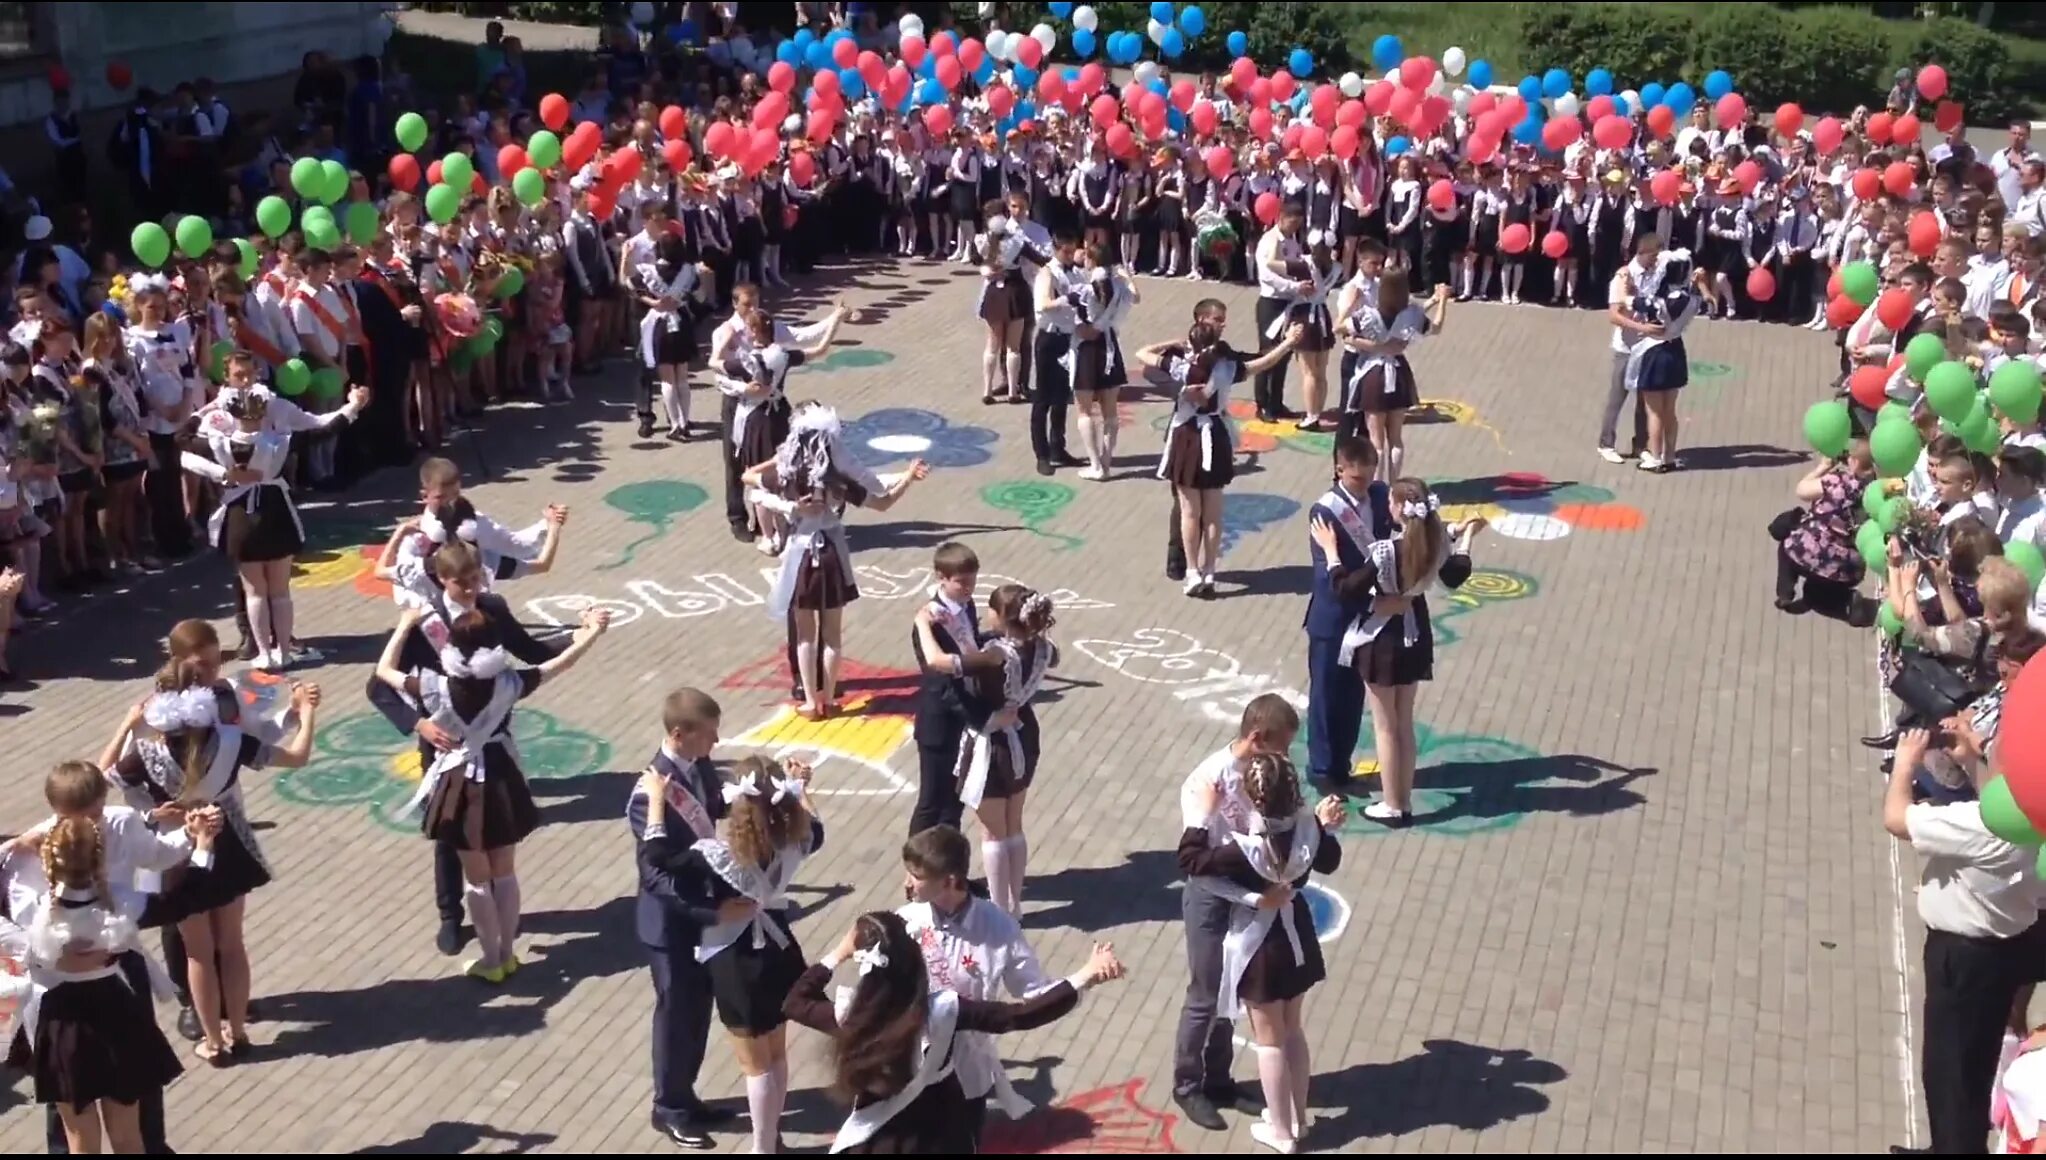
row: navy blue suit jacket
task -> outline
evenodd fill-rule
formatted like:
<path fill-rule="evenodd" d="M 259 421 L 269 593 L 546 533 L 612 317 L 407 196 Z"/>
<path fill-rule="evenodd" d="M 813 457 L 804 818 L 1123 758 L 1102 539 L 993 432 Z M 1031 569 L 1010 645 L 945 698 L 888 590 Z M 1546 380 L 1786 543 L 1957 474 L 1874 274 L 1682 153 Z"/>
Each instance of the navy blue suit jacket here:
<path fill-rule="evenodd" d="M 1309 640 L 1340 639 L 1353 619 L 1369 608 L 1364 604 L 1345 605 L 1337 596 L 1330 581 L 1328 563 L 1310 536 L 1310 552 L 1313 576 L 1304 624 Z M 1375 481 L 1367 490 L 1365 498 L 1375 538 L 1385 538 L 1392 534 L 1388 487 Z M 1336 539 L 1340 561 L 1344 567 L 1354 569 L 1366 563 L 1364 553 L 1338 525 Z M 1335 521 L 1336 514 L 1317 502 L 1310 510 L 1310 519 L 1320 518 Z"/>
<path fill-rule="evenodd" d="M 635 914 L 636 932 L 644 946 L 681 953 L 695 948 L 703 929 L 716 923 L 716 904 L 707 893 L 688 897 L 677 894 L 671 885 L 646 872 L 645 860 L 638 856 L 644 840 L 647 816 L 647 798 L 635 791 L 629 800 L 627 820 L 635 843 L 635 864 L 638 880 Z M 663 750 L 657 752 L 652 764 L 663 774 L 682 783 L 714 822 L 722 819 L 726 811 L 720 776 L 707 758 L 686 766 L 679 765 Z M 689 824 L 674 815 L 671 808 L 665 824 L 680 834 Z"/>

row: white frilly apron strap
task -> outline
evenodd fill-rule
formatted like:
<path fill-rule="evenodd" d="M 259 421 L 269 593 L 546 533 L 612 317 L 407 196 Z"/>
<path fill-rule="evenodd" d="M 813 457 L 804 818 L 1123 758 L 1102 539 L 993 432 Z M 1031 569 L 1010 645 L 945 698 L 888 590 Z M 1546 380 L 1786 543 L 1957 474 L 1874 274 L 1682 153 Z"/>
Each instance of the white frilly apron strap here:
<path fill-rule="evenodd" d="M 1357 649 L 1375 638 L 1391 619 L 1387 614 L 1372 613 L 1355 617 L 1345 631 L 1339 654 L 1339 664 L 1350 665 Z M 1369 544 L 1368 555 L 1378 574 L 1382 591 L 1385 578 L 1397 578 L 1397 564 L 1394 540 L 1379 540 Z M 1409 634 L 1410 643 L 1417 638 L 1410 627 Z"/>
<path fill-rule="evenodd" d="M 836 516 L 825 516 L 822 526 L 807 532 L 797 529 L 788 538 L 781 556 L 781 566 L 768 602 L 768 610 L 771 618 L 778 622 L 785 621 L 792 606 L 795 588 L 805 555 L 813 557 L 813 566 L 827 541 L 835 548 L 847 581 L 853 580 L 849 550 L 842 522 Z"/>
<path fill-rule="evenodd" d="M 719 924 L 705 930 L 696 949 L 697 962 L 705 962 L 747 937 L 753 950 L 763 950 L 770 941 L 779 948 L 790 947 L 790 938 L 774 914 L 790 905 L 786 890 L 802 860 L 800 850 L 786 847 L 776 853 L 774 863 L 765 870 L 738 862 L 724 842 L 713 838 L 698 840 L 691 848 L 741 897 L 755 904 L 754 914 L 744 920 Z"/>
<path fill-rule="evenodd" d="M 910 1107 L 930 1086 L 941 1081 L 953 1071 L 952 1050 L 959 1019 L 959 998 L 954 992 L 942 991 L 931 996 L 922 1049 L 923 1053 L 917 1072 L 904 1088 L 889 1099 L 854 1109 L 834 1139 L 830 1151 L 835 1155 L 863 1145 L 897 1116 Z"/>
<path fill-rule="evenodd" d="M 1238 987 L 1249 962 L 1268 936 L 1275 921 L 1281 924 L 1296 962 L 1304 961 L 1304 949 L 1290 903 L 1274 910 L 1264 909 L 1253 903 L 1248 907 L 1239 904 L 1232 908 L 1230 928 L 1223 943 L 1223 971 L 1218 992 L 1217 1017 L 1235 1019 L 1243 1013 Z M 1296 815 L 1291 827 L 1295 838 L 1283 865 L 1271 865 L 1262 835 L 1232 834 L 1229 839 L 1243 852 L 1255 870 L 1274 885 L 1289 884 L 1310 870 L 1319 847 L 1321 830 L 1311 812 L 1304 809 Z"/>
<path fill-rule="evenodd" d="M 960 800 L 970 809 L 977 809 L 983 803 L 991 759 L 990 738 L 983 732 L 969 726 L 962 735 L 961 748 L 954 772 L 959 782 Z"/>
<path fill-rule="evenodd" d="M 1244 1010 L 1238 994 L 1238 987 L 1250 961 L 1268 934 L 1278 912 L 1253 906 L 1247 907 L 1232 908 L 1229 929 L 1223 941 L 1222 967 L 1216 1012 L 1218 1018 L 1233 1019 L 1240 1018 Z"/>
<path fill-rule="evenodd" d="M 480 784 L 486 780 L 486 755 L 488 746 L 494 742 L 506 745 L 516 761 L 516 751 L 505 727 L 516 705 L 520 684 L 515 673 L 502 673 L 495 682 L 490 700 L 478 716 L 466 722 L 455 717 L 453 732 L 460 742 L 455 748 L 440 752 L 422 777 L 418 788 L 405 809 L 407 816 L 415 816 L 430 798 L 442 778 L 459 769 L 467 780 Z M 454 717 L 452 712 L 440 712 L 449 706 L 445 677 L 439 673 L 421 672 L 421 701 L 429 718 Z"/>

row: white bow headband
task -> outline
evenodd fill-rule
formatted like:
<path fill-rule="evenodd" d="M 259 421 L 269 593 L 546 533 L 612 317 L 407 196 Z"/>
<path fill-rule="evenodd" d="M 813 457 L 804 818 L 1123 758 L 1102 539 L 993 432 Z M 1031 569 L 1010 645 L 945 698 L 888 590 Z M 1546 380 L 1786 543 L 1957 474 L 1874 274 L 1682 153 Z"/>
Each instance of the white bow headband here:
<path fill-rule="evenodd" d="M 735 804 L 743 797 L 759 797 L 763 794 L 757 772 L 749 772 L 734 783 L 725 785 L 720 791 L 727 806 Z M 805 800 L 805 786 L 800 779 L 775 777 L 770 779 L 773 792 L 770 802 L 775 805 L 791 798 L 801 805 Z"/>
<path fill-rule="evenodd" d="M 887 967 L 891 961 L 885 952 L 877 945 L 869 948 L 856 949 L 853 955 L 853 960 L 858 966 L 858 974 L 863 977 L 874 970 Z"/>
<path fill-rule="evenodd" d="M 502 646 L 494 646 L 480 650 L 466 656 L 452 644 L 440 648 L 439 657 L 443 672 L 450 677 L 472 679 L 493 679 L 509 667 L 512 658 Z"/>
<path fill-rule="evenodd" d="M 420 517 L 418 528 L 425 537 L 436 545 L 446 545 L 450 540 L 450 530 L 430 509 Z M 462 521 L 453 531 L 453 537 L 469 543 L 476 542 L 478 530 L 477 521 L 473 518 Z"/>
<path fill-rule="evenodd" d="M 171 288 L 169 278 L 162 274 L 143 274 L 131 278 L 128 283 L 131 294 L 154 293 L 167 294 Z"/>
<path fill-rule="evenodd" d="M 167 734 L 212 727 L 218 723 L 218 708 L 214 692 L 210 686 L 200 686 L 180 691 L 156 693 L 145 703 L 143 712 L 145 724 L 159 733 Z"/>
<path fill-rule="evenodd" d="M 1424 518 L 1433 513 L 1439 512 L 1440 506 L 1440 501 L 1438 497 L 1431 494 L 1425 500 L 1407 501 L 1402 504 L 1400 513 L 1403 518 Z"/>

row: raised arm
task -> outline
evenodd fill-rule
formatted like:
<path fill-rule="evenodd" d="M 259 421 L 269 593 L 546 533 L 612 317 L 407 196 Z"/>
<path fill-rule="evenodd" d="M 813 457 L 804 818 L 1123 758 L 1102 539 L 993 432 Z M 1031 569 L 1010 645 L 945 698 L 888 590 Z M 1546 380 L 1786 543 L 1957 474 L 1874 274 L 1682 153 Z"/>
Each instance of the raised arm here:
<path fill-rule="evenodd" d="M 388 639 L 374 670 L 375 679 L 385 686 L 414 699 L 420 694 L 418 682 L 401 663 L 408 641 L 424 615 L 420 609 L 407 607 L 402 614 L 397 625 Z"/>
<path fill-rule="evenodd" d="M 567 648 L 539 665 L 538 670 L 543 681 L 551 680 L 572 668 L 606 630 L 608 625 L 608 614 L 600 610 L 584 610 L 579 626 L 572 636 Z"/>
<path fill-rule="evenodd" d="M 296 683 L 292 686 L 291 699 L 296 718 L 296 730 L 290 739 L 272 748 L 267 764 L 273 768 L 294 769 L 304 767 L 310 759 L 316 728 L 316 711 L 320 701 L 320 688 L 315 684 Z"/>

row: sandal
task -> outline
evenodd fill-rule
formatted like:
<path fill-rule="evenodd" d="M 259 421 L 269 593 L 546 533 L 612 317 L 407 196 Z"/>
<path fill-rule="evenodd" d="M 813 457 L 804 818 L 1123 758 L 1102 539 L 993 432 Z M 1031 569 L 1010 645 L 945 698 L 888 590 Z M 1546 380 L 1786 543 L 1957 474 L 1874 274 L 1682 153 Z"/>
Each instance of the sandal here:
<path fill-rule="evenodd" d="M 807 721 L 815 722 L 823 719 L 826 711 L 805 703 L 795 706 L 794 711 L 796 715 Z"/>
<path fill-rule="evenodd" d="M 238 1061 L 246 1058 L 254 1052 L 254 1046 L 247 1034 L 231 1037 L 227 1046 L 227 1054 L 231 1060 Z"/>
<path fill-rule="evenodd" d="M 227 1046 L 216 1046 L 203 1039 L 194 1046 L 194 1053 L 198 1058 L 214 1068 L 225 1068 L 233 1062 L 231 1048 Z"/>

